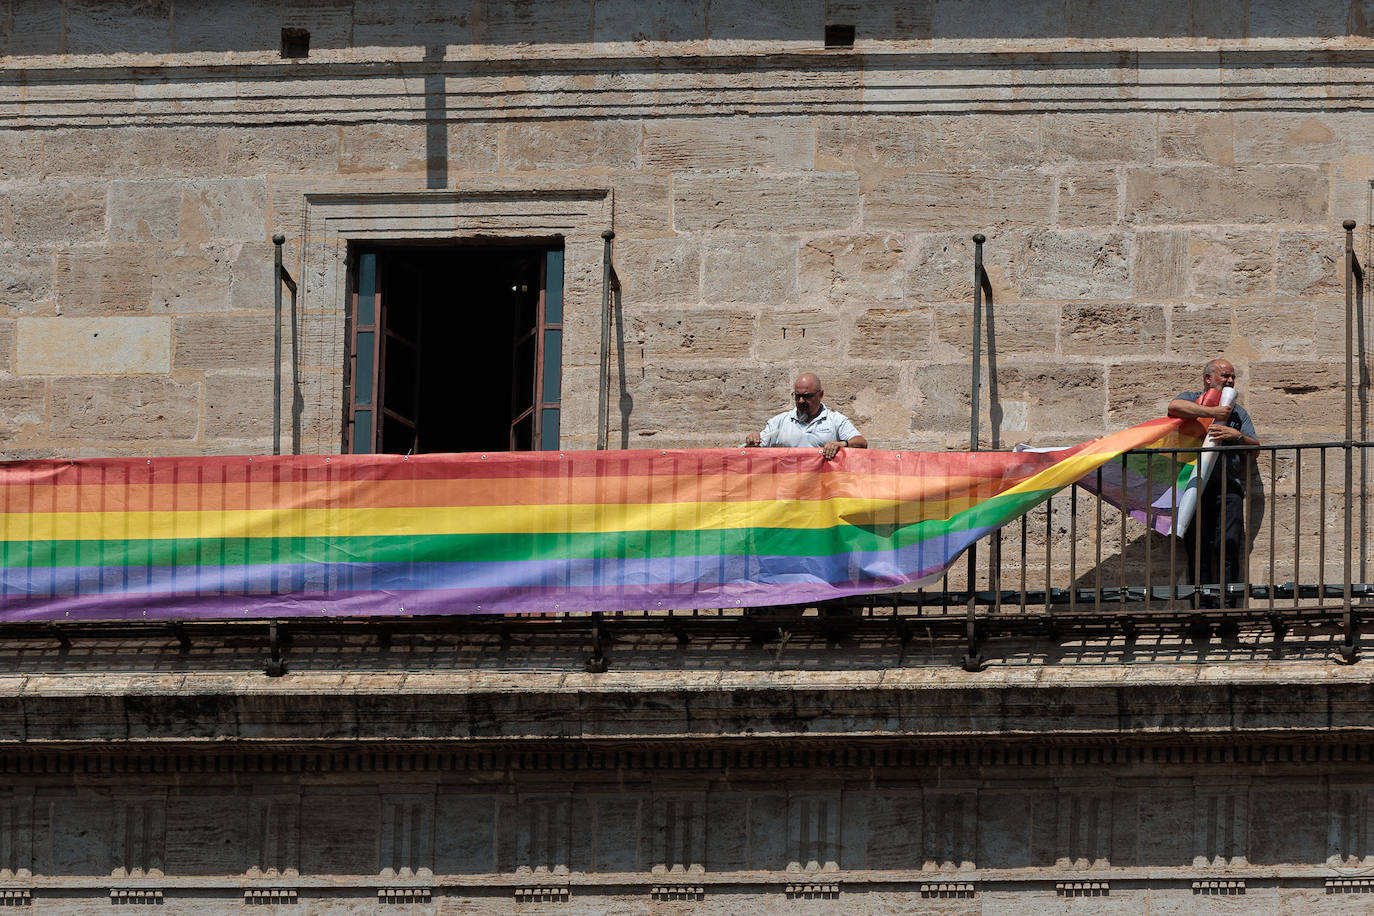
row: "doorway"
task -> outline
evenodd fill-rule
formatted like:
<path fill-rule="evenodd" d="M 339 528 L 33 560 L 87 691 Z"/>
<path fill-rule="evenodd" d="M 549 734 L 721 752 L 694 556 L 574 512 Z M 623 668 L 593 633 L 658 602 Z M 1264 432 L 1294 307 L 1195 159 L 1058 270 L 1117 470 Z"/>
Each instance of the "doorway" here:
<path fill-rule="evenodd" d="M 345 391 L 345 450 L 352 453 L 419 453 L 558 449 L 559 432 L 562 320 L 563 249 L 549 245 L 407 245 L 359 246 L 352 256 L 348 375 Z"/>

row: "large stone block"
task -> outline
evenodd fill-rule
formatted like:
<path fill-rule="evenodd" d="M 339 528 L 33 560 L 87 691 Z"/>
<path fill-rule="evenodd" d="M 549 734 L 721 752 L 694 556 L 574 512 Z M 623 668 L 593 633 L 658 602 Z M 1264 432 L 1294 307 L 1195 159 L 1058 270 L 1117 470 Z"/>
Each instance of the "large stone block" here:
<path fill-rule="evenodd" d="M 783 386 L 776 381 L 783 376 L 785 370 L 767 370 L 762 373 L 733 368 L 713 367 L 679 368 L 650 365 L 644 373 L 626 379 L 630 411 L 624 427 L 629 448 L 723 447 L 742 443 L 748 432 L 762 427 L 767 418 L 787 407 L 786 398 L 769 392 Z M 686 415 L 694 418 L 691 423 L 682 423 Z"/>
<path fill-rule="evenodd" d="M 198 181 L 189 186 L 182 198 L 180 223 L 181 239 L 189 241 L 202 241 L 212 239 L 225 239 L 258 241 L 271 236 L 267 220 L 267 195 L 266 182 L 261 180 L 228 180 Z"/>
<path fill-rule="evenodd" d="M 115 6 L 90 0 L 80 0 L 65 5 L 64 28 L 64 51 L 69 54 L 88 55 L 105 55 L 115 51 L 162 55 L 171 51 L 172 20 L 170 0 L 152 0 L 129 7 Z"/>
<path fill-rule="evenodd" d="M 1265 362 L 1255 364 L 1251 370 L 1245 403 L 1264 442 L 1267 429 L 1270 441 L 1279 438 L 1294 442 L 1311 436 L 1344 437 L 1344 366 L 1328 362 Z"/>
<path fill-rule="evenodd" d="M 1119 231 L 1069 231 L 1043 230 L 1027 233 L 1024 239 L 1020 257 L 1019 284 L 1022 294 L 1029 298 L 1048 299 L 1124 299 L 1130 296 L 1130 244 L 1127 236 Z"/>
<path fill-rule="evenodd" d="M 1155 157 L 1156 127 L 1154 114 L 1113 113 L 1109 115 L 1062 112 L 1041 119 L 1041 140 L 1046 158 L 1050 160 L 1068 160 L 1073 162 L 1122 161 L 1134 164 L 1150 162 Z"/>
<path fill-rule="evenodd" d="M 911 417 L 910 432 L 920 434 L 927 434 L 941 439 L 949 435 L 957 441 L 961 436 L 966 442 L 970 415 L 971 393 L 971 367 L 957 365 L 924 366 L 914 374 L 907 406 Z M 983 383 L 983 392 L 987 391 L 986 376 Z"/>
<path fill-rule="evenodd" d="M 209 127 L 123 127 L 117 130 L 94 128 L 62 128 L 42 133 L 42 167 L 46 176 L 89 179 L 100 177 L 145 179 L 186 176 L 218 176 L 222 167 L 217 137 L 233 137 L 250 131 L 224 131 Z"/>
<path fill-rule="evenodd" d="M 269 445 L 272 437 L 273 395 L 274 380 L 271 373 L 210 371 L 206 373 L 204 392 L 204 420 L 203 439 L 246 441 L 254 442 L 259 447 L 243 450 L 256 452 Z M 283 380 L 282 408 L 284 441 L 290 441 L 290 380 L 288 375 Z"/>
<path fill-rule="evenodd" d="M 1328 218 L 1329 177 L 1323 169 L 1309 166 L 1239 167 L 1231 169 L 1207 166 L 1171 166 L 1155 169 L 1127 169 L 1125 212 L 1127 219 L 1140 223 L 1247 223 L 1270 222 L 1310 223 L 1325 222 Z"/>
<path fill-rule="evenodd" d="M 855 48 L 875 47 L 889 47 L 894 43 L 901 45 L 929 42 L 932 34 L 931 8 L 924 4 L 910 4 L 900 0 L 828 0 L 826 5 L 827 21 L 855 25 Z"/>
<path fill-rule="evenodd" d="M 1338 161 L 1350 152 L 1368 145 L 1374 136 L 1358 114 L 1353 112 L 1292 113 L 1277 111 L 1249 111 L 1235 113 L 1235 149 L 1237 162 L 1309 164 Z"/>
<path fill-rule="evenodd" d="M 832 161 L 865 174 L 865 188 L 898 171 L 948 171 L 1036 167 L 1043 162 L 1038 119 L 1034 115 L 1008 117 L 968 115 L 953 117 L 935 115 L 910 117 L 874 116 L 820 119 L 817 129 L 817 153 L 819 165 Z"/>
<path fill-rule="evenodd" d="M 22 0 L 11 5 L 9 21 L 3 23 L 4 35 L 7 39 L 6 55 L 19 56 L 56 55 L 62 53 L 64 40 L 64 10 L 61 6 L 34 0 Z"/>
<path fill-rule="evenodd" d="M 53 294 L 54 268 L 53 247 L 0 246 L 0 310 L 11 316 L 50 310 Z"/>
<path fill-rule="evenodd" d="M 275 175 L 332 174 L 338 167 L 340 140 L 338 128 L 333 125 L 298 124 L 287 126 L 256 126 L 251 129 L 226 131 L 214 130 L 210 138 L 198 133 L 179 141 L 172 150 L 180 155 L 173 159 L 175 166 L 201 177 L 206 174 L 198 158 L 202 155 L 201 144 L 208 139 L 213 141 L 217 169 L 226 177 L 255 177 Z M 144 142 L 169 145 L 162 137 L 165 131 L 149 135 Z M 495 140 L 493 136 L 489 141 L 494 148 Z"/>
<path fill-rule="evenodd" d="M 43 133 L 31 130 L 7 129 L 0 131 L 0 181 L 10 181 L 36 178 L 44 174 L 45 165 L 42 153 Z"/>
<path fill-rule="evenodd" d="M 1189 241 L 1189 253 L 1191 260 L 1191 286 L 1195 295 L 1210 298 L 1252 298 L 1273 296 L 1275 235 L 1269 230 L 1214 229 L 1192 232 Z"/>
<path fill-rule="evenodd" d="M 352 12 L 353 42 L 354 46 L 384 48 L 407 45 L 441 33 L 450 42 L 460 46 L 469 45 L 472 10 L 468 5 L 448 3 L 443 0 L 417 0 L 408 6 L 408 16 L 398 17 L 387 5 L 372 5 L 354 8 Z"/>
<path fill-rule="evenodd" d="M 1121 179 L 1115 169 L 1082 173 L 1073 173 L 1060 176 L 1056 184 L 1056 225 L 1062 227 L 1073 227 L 1087 225 L 1112 225 L 1119 221 Z"/>
<path fill-rule="evenodd" d="M 615 231 L 635 236 L 668 235 L 673 233 L 672 216 L 672 179 L 670 175 L 641 173 L 637 174 L 620 174 L 610 177 L 608 183 L 612 190 L 615 207 Z"/>
<path fill-rule="evenodd" d="M 703 238 L 704 255 L 703 298 L 711 303 L 738 302 L 778 304 L 795 302 L 797 298 L 797 241 L 791 237 L 762 234 L 743 237 L 712 235 Z"/>
<path fill-rule="evenodd" d="M 1120 429 L 1166 415 L 1168 405 L 1180 392 L 1201 388 L 1202 363 L 1151 360 L 1139 362 L 1117 362 L 1109 364 L 1107 371 L 1107 428 Z"/>
<path fill-rule="evenodd" d="M 737 310 L 696 309 L 688 311 L 674 311 L 666 313 L 640 311 L 629 321 L 628 343 L 632 346 L 644 347 L 646 361 L 657 366 L 685 359 L 743 358 L 749 354 L 755 332 L 755 317 L 751 310 Z"/>
<path fill-rule="evenodd" d="M 812 239 L 801 247 L 798 259 L 798 275 L 799 295 L 804 300 L 820 300 L 838 303 L 898 299 L 903 296 L 906 283 L 906 243 L 900 232 L 851 236 L 824 236 Z"/>
<path fill-rule="evenodd" d="M 1192 360 L 1198 368 L 1191 376 L 1201 382 L 1201 368 L 1208 360 L 1227 353 L 1235 347 L 1236 331 L 1235 307 L 1228 303 L 1185 304 L 1170 308 L 1169 354 Z M 1240 359 L 1244 353 L 1243 348 L 1236 347 L 1235 359 Z"/>
<path fill-rule="evenodd" d="M 213 311 L 222 301 L 223 286 L 221 257 L 228 263 L 229 307 L 234 310 L 261 311 L 274 307 L 274 246 L 268 242 L 227 245 L 222 248 L 213 244 L 202 247 L 200 254 L 187 254 L 185 261 L 160 263 L 159 269 L 167 271 L 159 288 L 170 293 L 178 289 L 172 283 L 180 278 L 178 301 L 185 311 Z M 189 269 L 197 258 L 207 262 L 214 282 L 195 283 L 179 272 L 183 268 Z M 286 269 L 294 275 L 298 272 L 296 264 L 290 257 L 288 248 L 284 260 Z M 326 319 L 317 315 L 311 326 L 323 329 Z M 283 309 L 289 306 L 290 292 L 283 288 Z"/>
<path fill-rule="evenodd" d="M 1099 434 L 1103 431 L 1107 396 L 1106 373 L 1099 363 L 1061 364 L 1015 364 L 999 367 L 996 387 L 1000 398 L 1005 402 L 1025 402 L 1026 428 L 1033 441 L 1036 436 L 1070 435 L 1075 436 Z"/>
<path fill-rule="evenodd" d="M 702 257 L 698 242 L 694 237 L 666 239 L 618 239 L 614 251 L 615 268 L 626 301 L 637 304 L 658 305 L 695 302 L 701 299 L 701 277 Z"/>
<path fill-rule="evenodd" d="M 23 185 L 5 192 L 0 202 L 8 208 L 7 218 L 0 221 L 0 226 L 11 241 L 24 245 L 47 243 L 73 243 L 102 241 L 105 237 L 107 190 L 102 184 L 45 183 L 37 185 Z"/>
<path fill-rule="evenodd" d="M 780 309 L 762 308 L 759 313 L 753 355 L 763 365 L 832 365 L 843 352 L 853 323 L 852 316 L 847 312 L 829 308 L 813 309 Z"/>
<path fill-rule="evenodd" d="M 1137 231 L 1134 236 L 1132 276 L 1135 296 L 1159 300 L 1180 298 L 1188 295 L 1191 263 L 1187 231 Z"/>
<path fill-rule="evenodd" d="M 87 442 L 147 442 L 196 439 L 198 429 L 200 385 L 164 378 L 144 376 L 54 378 L 51 383 L 51 434 L 54 438 Z"/>
<path fill-rule="evenodd" d="M 599 52 L 611 54 L 636 53 L 699 53 L 705 49 L 707 5 L 700 3 L 679 3 L 667 0 L 597 0 L 593 39 Z"/>
<path fill-rule="evenodd" d="M 958 172 L 906 173 L 892 176 L 863 188 L 864 225 L 869 228 L 986 231 L 1016 224 L 1048 224 L 1054 185 L 1051 177 L 1027 171 L 1022 173 Z"/>
<path fill-rule="evenodd" d="M 340 127 L 339 174 L 350 174 L 378 172 L 397 173 L 425 173 L 430 153 L 430 127 L 425 124 L 348 124 Z M 448 156 L 448 139 L 446 131 L 441 130 L 442 148 L 431 151 L 437 156 Z"/>
<path fill-rule="evenodd" d="M 530 0 L 524 3 L 502 4 L 484 9 L 485 15 L 474 19 L 472 23 L 474 44 L 490 46 L 488 53 L 505 55 L 515 48 L 530 50 L 547 45 L 580 45 L 589 42 L 592 36 L 593 4 L 590 0 L 570 0 L 566 4 L 556 0 Z"/>
<path fill-rule="evenodd" d="M 1249 34 L 1256 38 L 1289 38 L 1293 36 L 1333 37 L 1361 33 L 1359 24 L 1365 19 L 1361 4 L 1349 10 L 1343 3 L 1292 4 L 1276 0 L 1251 0 L 1249 7 Z"/>
<path fill-rule="evenodd" d="M 554 170 L 601 172 L 616 170 L 635 170 L 640 169 L 643 128 L 640 121 L 598 120 L 594 121 L 534 121 L 505 125 L 501 128 L 502 138 L 501 153 L 503 167 L 517 171 Z"/>
<path fill-rule="evenodd" d="M 820 46 L 815 26 L 822 16 L 823 0 L 762 0 L 756 3 L 744 5 L 728 4 L 718 9 L 711 9 L 707 24 L 709 47 L 714 51 L 727 50 L 733 52 L 755 51 L 776 49 L 779 45 L 812 48 Z"/>
<path fill-rule="evenodd" d="M 710 119 L 655 119 L 644 123 L 643 164 L 646 169 L 670 171 L 756 168 L 774 170 L 803 170 L 813 168 L 815 140 L 810 118 L 725 117 Z"/>
<path fill-rule="evenodd" d="M 1202 163 L 1227 167 L 1235 165 L 1235 127 L 1233 114 L 1190 113 L 1161 114 L 1158 131 L 1158 154 L 1160 159 Z"/>
<path fill-rule="evenodd" d="M 959 301 L 972 305 L 975 250 L 971 232 L 948 232 L 919 236 L 912 252 L 910 269 L 907 280 L 907 294 L 916 300 L 927 303 Z M 1023 242 L 1017 232 L 987 232 L 982 261 L 992 289 L 993 303 L 1011 302 L 1019 297 L 1011 284 Z"/>
<path fill-rule="evenodd" d="M 19 374 L 64 376 L 166 373 L 170 370 L 171 324 L 165 317 L 67 317 L 45 318 L 20 318 L 17 323 L 16 366 Z"/>
<path fill-rule="evenodd" d="M 151 250 L 145 246 L 122 245 L 111 247 L 58 249 L 55 279 L 56 308 L 59 313 L 67 315 L 124 314 L 146 313 L 150 307 L 151 290 L 154 278 L 151 266 Z"/>
<path fill-rule="evenodd" d="M 1166 337 L 1165 313 L 1163 307 L 1154 305 L 1104 304 L 1069 304 L 1064 306 L 1061 340 L 1064 355 L 1091 356 L 1102 354 L 1141 354 L 1152 356 L 1165 349 Z"/>
<path fill-rule="evenodd" d="M 116 181 L 111 183 L 109 195 L 109 237 L 111 242 L 175 242 L 180 236 L 180 221 L 185 184 L 178 181 L 152 180 L 148 181 Z"/>
<path fill-rule="evenodd" d="M 858 180 L 855 174 L 840 172 L 809 172 L 792 175 L 697 173 L 678 174 L 674 181 L 674 222 L 679 230 L 721 229 L 786 233 L 805 231 L 832 231 L 850 228 L 858 213 Z"/>
<path fill-rule="evenodd" d="M 180 316 L 174 318 L 175 347 L 172 364 L 177 370 L 240 369 L 271 370 L 273 357 L 273 317 L 271 313 L 263 314 L 236 313 L 231 315 L 202 315 Z"/>
<path fill-rule="evenodd" d="M 450 184 L 456 184 L 452 176 L 469 174 L 494 172 L 499 168 L 498 153 L 498 132 L 486 123 L 451 122 L 446 125 L 447 137 L 448 172 L 450 176 Z"/>
<path fill-rule="evenodd" d="M 935 0 L 933 11 L 933 36 L 937 42 L 955 43 L 976 38 L 1004 38 L 1009 32 L 1020 38 L 1063 38 L 1067 33 L 1066 9 L 1064 3 L 1042 8 L 1027 8 L 1008 12 L 1013 18 L 1008 21 L 988 18 L 983 11 L 956 0 Z"/>
<path fill-rule="evenodd" d="M 1192 22 L 1191 10 L 1171 5 L 1152 8 L 1133 3 L 1129 0 L 1068 0 L 1064 13 L 1066 24 L 1066 35 L 1073 38 L 1094 39 L 1112 39 L 1125 34 L 1141 36 L 1146 40 L 1190 35 Z"/>
<path fill-rule="evenodd" d="M 853 335 L 846 355 L 850 360 L 907 361 L 915 354 L 922 354 L 930 348 L 934 327 L 934 313 L 930 307 L 911 308 L 870 308 L 855 319 Z"/>
<path fill-rule="evenodd" d="M 1309 297 L 1335 300 L 1343 297 L 1344 283 L 1344 241 L 1337 232 L 1325 230 L 1303 231 L 1288 231 L 1280 230 L 1278 234 L 1275 285 L 1276 294 L 1281 297 Z"/>
<path fill-rule="evenodd" d="M 1009 304 L 984 303 L 983 320 L 980 329 L 982 359 L 991 366 L 1008 357 L 1043 356 L 1059 352 L 1058 340 L 1060 331 L 1061 306 L 1052 304 L 1024 304 L 1013 302 Z M 973 306 L 969 304 L 934 306 L 936 345 L 929 355 L 930 361 L 956 361 L 971 360 L 973 348 Z"/>
<path fill-rule="evenodd" d="M 1343 302 L 1283 302 L 1239 303 L 1235 306 L 1237 351 L 1247 350 L 1256 361 L 1314 359 L 1320 362 L 1343 363 L 1345 346 Z"/>
<path fill-rule="evenodd" d="M 271 307 L 271 247 L 269 243 L 245 244 L 234 241 L 214 241 L 201 244 L 185 244 L 172 248 L 159 248 L 151 252 L 152 262 L 149 269 L 150 300 L 152 309 L 176 314 L 225 311 L 231 308 L 264 309 Z M 267 289 L 265 294 L 252 295 L 240 289 L 240 284 L 253 275 Z"/>
<path fill-rule="evenodd" d="M 40 379 L 18 379 L 5 375 L 0 375 L 0 440 L 5 443 L 5 456 L 11 456 L 14 445 L 41 441 L 47 428 L 47 387 L 45 381 Z M 0 334 L 0 344 L 4 344 L 8 355 L 9 333 Z"/>

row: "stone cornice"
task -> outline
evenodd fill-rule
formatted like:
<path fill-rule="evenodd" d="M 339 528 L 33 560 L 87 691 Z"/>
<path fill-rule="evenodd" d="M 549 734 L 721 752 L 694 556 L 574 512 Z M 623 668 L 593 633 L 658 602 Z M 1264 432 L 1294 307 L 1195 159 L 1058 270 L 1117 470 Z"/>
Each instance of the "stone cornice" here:
<path fill-rule="evenodd" d="M 1224 667 L 1207 678 L 1190 669 L 1169 673 L 1125 668 L 1104 677 L 1073 672 L 1004 672 L 970 676 L 956 670 L 701 675 L 649 672 L 599 680 L 596 675 L 500 673 L 301 675 L 272 680 L 252 675 L 31 677 L 0 679 L 0 749 L 85 748 L 104 745 L 281 744 L 344 747 L 394 741 L 460 748 L 697 743 L 725 747 L 738 743 L 894 741 L 930 748 L 1036 744 L 1283 743 L 1294 741 L 1355 742 L 1374 740 L 1374 688 L 1357 670 L 1321 665 L 1276 666 L 1247 673 Z"/>
<path fill-rule="evenodd" d="M 0 74 L 0 126 L 13 128 L 403 122 L 595 118 L 623 119 L 704 115 L 889 114 L 1158 110 L 1304 110 L 1361 109 L 1374 105 L 1374 87 L 1367 78 L 1374 50 L 1084 50 L 1037 53 L 941 52 L 861 53 L 833 56 L 809 52 L 755 55 L 514 58 L 494 60 L 312 62 L 303 66 L 269 63 L 158 64 L 121 67 L 14 67 Z"/>

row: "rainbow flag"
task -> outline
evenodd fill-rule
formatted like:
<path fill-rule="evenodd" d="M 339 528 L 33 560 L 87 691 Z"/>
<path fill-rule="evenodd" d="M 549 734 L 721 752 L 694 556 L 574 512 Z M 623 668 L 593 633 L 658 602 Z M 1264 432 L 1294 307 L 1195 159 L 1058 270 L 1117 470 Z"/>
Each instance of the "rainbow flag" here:
<path fill-rule="evenodd" d="M 1205 483 L 1199 474 L 1200 455 L 1194 451 L 1175 454 L 1152 454 L 1124 453 L 1105 463 L 1077 482 L 1087 491 L 1095 494 L 1109 504 L 1126 511 L 1130 517 L 1164 535 L 1183 534 L 1188 528 L 1195 510 L 1200 480 Z M 1196 449 L 1204 444 L 1207 422 L 1177 420 L 1178 428 L 1161 436 L 1150 449 Z M 1037 449 L 1050 454 L 1065 453 L 1068 449 Z"/>
<path fill-rule="evenodd" d="M 815 449 L 744 449 L 435 455 L 116 459 L 17 462 L 0 465 L 0 621 L 413 615 L 728 607 L 804 603 L 936 581 L 967 546 L 1129 449 L 1170 443 L 1184 421 L 1160 419 L 1058 453 L 930 453 L 848 450 L 826 463 Z"/>

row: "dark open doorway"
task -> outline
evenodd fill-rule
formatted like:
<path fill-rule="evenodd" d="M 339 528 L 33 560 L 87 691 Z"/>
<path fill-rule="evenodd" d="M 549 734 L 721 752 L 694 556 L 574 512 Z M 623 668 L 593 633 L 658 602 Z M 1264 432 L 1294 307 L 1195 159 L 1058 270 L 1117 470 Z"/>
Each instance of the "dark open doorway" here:
<path fill-rule="evenodd" d="M 397 245 L 358 248 L 353 259 L 346 442 L 348 452 L 415 453 L 557 449 L 559 430 L 562 316 L 562 249 L 549 246 Z"/>

